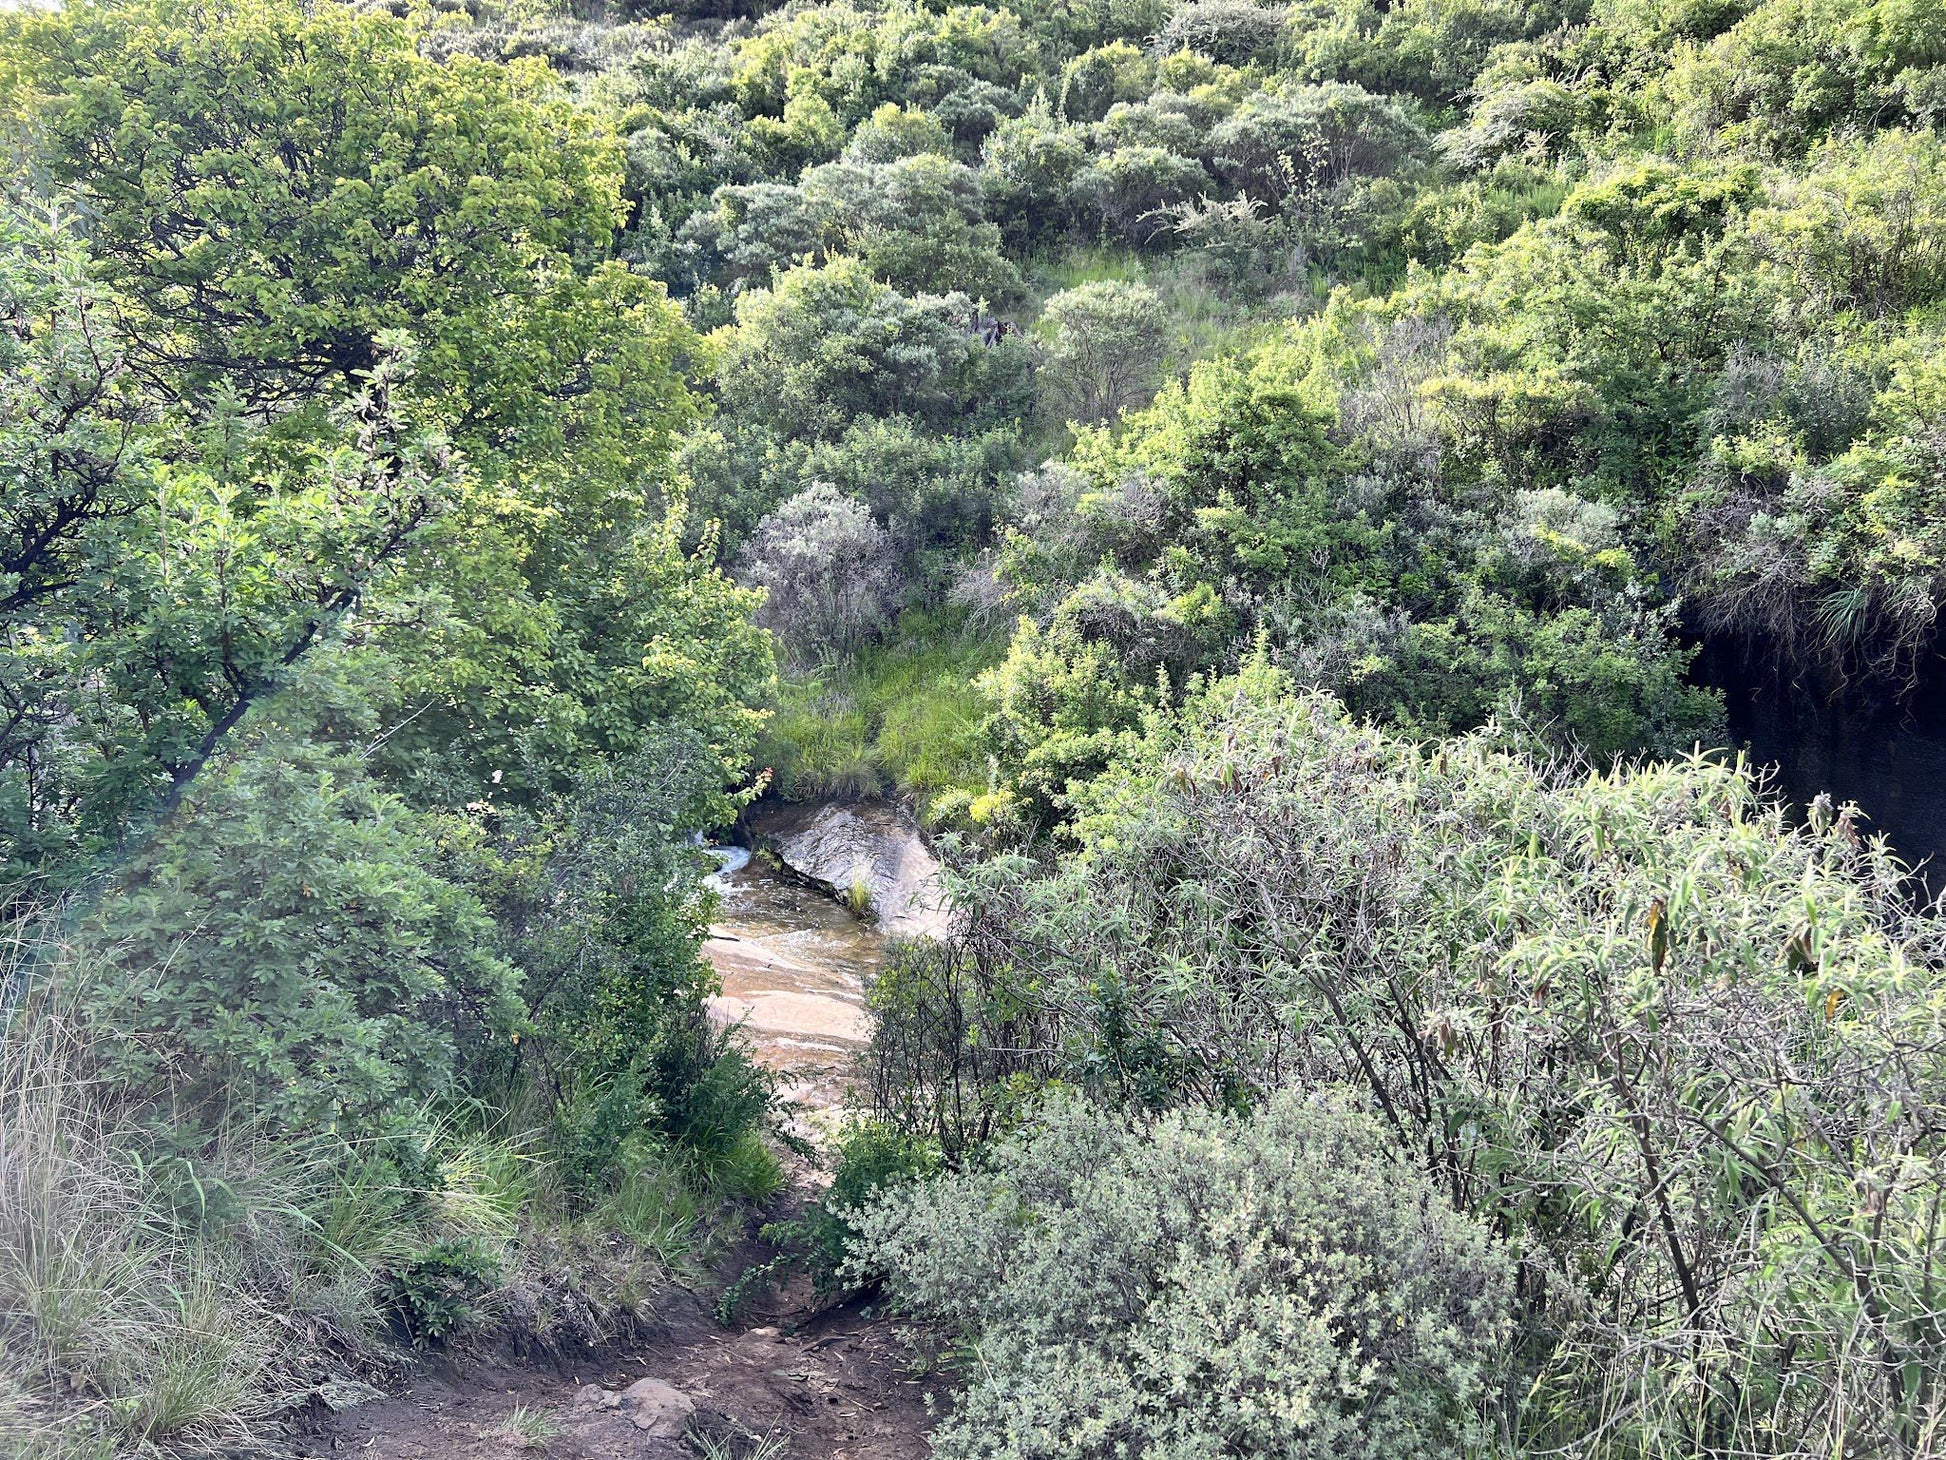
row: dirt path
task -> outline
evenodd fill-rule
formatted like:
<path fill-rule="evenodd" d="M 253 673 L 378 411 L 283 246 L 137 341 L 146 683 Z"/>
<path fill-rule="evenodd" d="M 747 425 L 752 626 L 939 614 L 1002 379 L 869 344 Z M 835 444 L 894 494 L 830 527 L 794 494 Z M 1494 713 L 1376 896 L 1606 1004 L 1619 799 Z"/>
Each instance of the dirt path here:
<path fill-rule="evenodd" d="M 909 1372 L 907 1353 L 894 1335 L 855 1307 L 815 1314 L 801 1278 L 781 1293 L 760 1297 L 737 1325 L 726 1329 L 713 1318 L 704 1297 L 677 1289 L 658 1307 L 665 1331 L 574 1372 L 450 1360 L 430 1361 L 403 1393 L 347 1411 L 301 1442 L 299 1454 L 395 1460 L 486 1460 L 527 1455 L 559 1460 L 719 1460 L 920 1460 L 927 1455 L 927 1383 Z M 852 1057 L 870 1036 L 863 994 L 866 979 L 883 957 L 884 938 L 827 898 L 737 853 L 716 880 L 723 903 L 706 949 L 724 985 L 714 1011 L 727 1022 L 741 1022 L 756 1058 L 780 1075 L 780 1093 L 800 1133 L 817 1140 L 838 1117 L 850 1083 Z M 723 1265 L 726 1278 L 770 1254 L 752 1238 Z M 790 1200 L 801 1201 L 816 1186 L 807 1171 Z"/>
<path fill-rule="evenodd" d="M 908 1372 L 904 1350 L 884 1324 L 844 1308 L 792 1331 L 778 1323 L 805 1316 L 788 1292 L 777 1309 L 752 1315 L 747 1328 L 723 1329 L 696 1303 L 661 1337 L 574 1372 L 472 1365 L 426 1372 L 401 1395 L 349 1411 L 303 1445 L 299 1453 L 317 1456 L 368 1456 L 375 1460 L 487 1460 L 526 1454 L 557 1460 L 671 1460 L 711 1453 L 698 1434 L 740 1460 L 919 1460 L 927 1454 L 926 1383 Z"/>

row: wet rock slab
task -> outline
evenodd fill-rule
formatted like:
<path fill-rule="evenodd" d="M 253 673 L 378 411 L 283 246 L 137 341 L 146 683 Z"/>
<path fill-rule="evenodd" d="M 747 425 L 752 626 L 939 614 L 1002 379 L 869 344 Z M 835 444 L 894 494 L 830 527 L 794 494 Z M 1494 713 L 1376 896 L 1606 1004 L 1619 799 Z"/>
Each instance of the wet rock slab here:
<path fill-rule="evenodd" d="M 938 909 L 938 865 L 908 815 L 881 802 L 839 805 L 762 805 L 747 828 L 762 854 L 731 846 L 712 849 L 722 868 L 711 880 L 720 904 L 704 950 L 721 982 L 710 1008 L 720 1024 L 739 1026 L 752 1057 L 781 1076 L 782 1103 L 805 1113 L 802 1135 L 815 1138 L 815 1125 L 842 1106 L 856 1079 L 856 1057 L 872 1037 L 864 990 L 885 960 L 889 937 L 936 933 L 945 927 Z M 856 882 L 871 895 L 868 915 L 857 916 L 838 900 Z"/>
<path fill-rule="evenodd" d="M 942 936 L 948 926 L 940 895 L 940 866 L 910 814 L 888 802 L 862 801 L 808 805 L 780 803 L 762 805 L 748 819 L 748 828 L 760 845 L 773 851 L 788 867 L 834 897 L 845 899 L 854 887 L 863 887 L 869 894 L 871 920 L 889 937 Z"/>

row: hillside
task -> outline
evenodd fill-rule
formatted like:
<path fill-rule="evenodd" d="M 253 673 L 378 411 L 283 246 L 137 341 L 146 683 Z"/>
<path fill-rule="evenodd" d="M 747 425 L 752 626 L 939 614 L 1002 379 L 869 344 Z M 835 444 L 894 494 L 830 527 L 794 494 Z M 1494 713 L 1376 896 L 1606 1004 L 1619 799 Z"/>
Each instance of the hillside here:
<path fill-rule="evenodd" d="M 1235 1456 L 1920 1457 L 1946 1451 L 1946 941 L 1921 859 L 1945 847 L 1946 11 L 1928 0 L 718 0 L 608 5 L 559 0 L 75 0 L 0 13 L 0 910 L 0 1443 L 37 1460 L 231 1453 L 447 1432 L 406 1401 L 360 1409 L 416 1365 L 516 1364 L 518 1409 L 465 1442 L 580 1454 L 572 1375 L 729 1363 L 767 1330 L 847 1413 L 650 1437 L 704 1456 L 842 1455 L 877 1391 L 948 1460 Z M 765 862 L 765 831 L 865 797 L 858 826 L 923 827 L 945 870 L 926 938 L 882 940 L 882 884 Z M 746 883 L 719 872 L 734 840 L 760 844 Z"/>

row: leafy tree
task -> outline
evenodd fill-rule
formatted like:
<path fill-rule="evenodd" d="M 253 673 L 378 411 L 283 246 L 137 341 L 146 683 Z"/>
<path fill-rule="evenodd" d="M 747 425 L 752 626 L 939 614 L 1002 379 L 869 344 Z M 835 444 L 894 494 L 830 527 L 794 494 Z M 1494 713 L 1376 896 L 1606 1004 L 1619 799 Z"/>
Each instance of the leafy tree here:
<path fill-rule="evenodd" d="M 131 381 L 112 314 L 112 300 L 89 279 L 87 255 L 68 216 L 9 207 L 0 220 L 0 286 L 8 328 L 0 338 L 5 354 L 0 383 L 8 491 L 0 505 L 0 603 L 13 614 L 72 587 L 83 573 L 83 545 L 92 528 L 135 513 L 148 485 L 145 432 L 152 410 Z"/>
<path fill-rule="evenodd" d="M 144 438 L 152 413 L 120 360 L 109 304 L 88 278 L 86 254 L 65 220 L 8 209 L 0 249 L 0 299 L 9 325 L 0 338 L 0 456 L 8 476 L 0 504 L 0 607 L 8 626 L 8 652 L 0 663 L 0 768 L 8 861 L 15 871 L 67 850 L 75 788 L 59 730 L 69 714 L 62 691 L 74 656 L 66 626 L 71 610 L 63 600 L 93 579 L 105 555 L 97 544 L 139 511 L 153 486 Z"/>
<path fill-rule="evenodd" d="M 694 410 L 681 373 L 697 342 L 658 285 L 602 258 L 619 218 L 619 150 L 602 126 L 551 94 L 543 67 L 424 58 L 416 24 L 330 5 L 317 11 L 274 3 L 247 6 L 218 26 L 138 3 L 16 18 L 7 35 L 22 104 L 43 115 L 46 165 L 76 188 L 95 215 L 96 272 L 129 298 L 118 348 L 129 369 L 197 415 L 210 388 L 236 396 L 247 418 L 271 411 L 228 472 L 275 475 L 313 451 L 322 415 L 371 369 L 386 329 L 411 333 L 415 379 L 402 413 L 439 423 L 472 468 L 446 504 L 451 520 L 416 560 L 415 601 L 368 623 L 403 658 L 397 677 L 418 730 L 391 749 L 471 742 L 531 786 L 560 778 L 578 746 L 627 742 L 672 678 L 653 647 L 669 616 L 638 597 L 628 613 L 608 565 L 626 561 L 638 581 L 680 578 L 690 569 L 655 565 L 675 548 L 641 519 L 645 493 L 661 487 L 674 435 Z M 624 712 L 593 716 L 585 691 L 612 674 L 635 683 Z M 456 773 L 477 786 L 490 770 L 485 753 Z M 411 768 L 423 779 L 437 755 Z"/>
<path fill-rule="evenodd" d="M 468 532 L 461 517 L 448 517 L 423 541 L 423 552 L 390 581 L 384 609 L 360 622 L 359 644 L 383 669 L 388 711 L 398 725 L 377 753 L 393 774 L 434 804 L 464 803 L 495 783 L 516 797 L 565 788 L 590 758 L 636 752 L 671 724 L 695 727 L 716 750 L 726 786 L 742 777 L 772 672 L 770 644 L 749 619 L 756 600 L 721 573 L 712 541 L 685 548 L 685 511 L 679 501 L 668 513 L 568 539 L 578 553 L 560 564 L 559 589 L 535 592 L 513 543 L 497 533 Z"/>
<path fill-rule="evenodd" d="M 381 576 L 458 497 L 458 479 L 442 440 L 409 427 L 394 400 L 401 365 L 383 361 L 334 427 L 271 463 L 252 463 L 231 423 L 218 419 L 193 457 L 172 463 L 155 459 L 146 401 L 130 389 L 122 337 L 107 325 L 88 285 L 73 280 L 74 246 L 57 232 L 10 252 L 22 328 L 12 341 L 22 368 L 8 377 L 20 409 L 12 434 L 22 491 L 9 494 L 7 523 L 16 568 L 4 610 L 9 643 L 3 676 L 10 707 L 0 758 L 8 789 L 7 856 L 36 861 L 115 843 L 122 828 L 173 807 L 252 709 L 283 689 L 308 656 L 334 643 Z"/>
<path fill-rule="evenodd" d="M 407 325 L 420 332 L 424 368 L 459 391 L 491 398 L 473 372 L 495 379 L 496 317 L 518 303 L 543 299 L 572 278 L 571 263 L 606 247 L 618 219 L 616 153 L 587 115 L 545 97 L 545 70 L 533 62 L 496 66 L 461 57 L 441 66 L 419 56 L 414 25 L 344 6 L 309 7 L 258 0 L 197 11 L 121 0 L 18 15 L 6 26 L 5 51 L 52 177 L 87 203 L 100 273 L 131 301 L 130 359 L 198 391 L 221 381 L 252 405 L 287 401 L 374 368 L 381 332 Z"/>

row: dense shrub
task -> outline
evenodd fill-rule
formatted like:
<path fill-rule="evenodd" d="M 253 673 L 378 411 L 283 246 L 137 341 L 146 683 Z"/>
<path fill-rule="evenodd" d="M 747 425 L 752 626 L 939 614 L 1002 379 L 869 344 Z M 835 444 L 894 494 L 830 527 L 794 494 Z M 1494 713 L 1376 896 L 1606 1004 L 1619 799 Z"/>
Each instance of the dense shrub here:
<path fill-rule="evenodd" d="M 814 1302 L 824 1304 L 846 1294 L 869 1290 L 879 1276 L 860 1241 L 859 1210 L 894 1189 L 936 1175 L 939 1166 L 937 1149 L 926 1138 L 912 1136 L 892 1126 L 870 1121 L 846 1126 L 831 1142 L 834 1162 L 830 1183 L 796 1215 L 764 1226 L 759 1235 L 778 1252 L 776 1257 L 749 1269 L 727 1290 L 718 1308 L 719 1316 L 733 1316 L 757 1289 L 779 1283 L 795 1270 L 810 1277 Z"/>
<path fill-rule="evenodd" d="M 970 550 L 985 545 L 1006 500 L 1004 478 L 1021 450 L 1018 434 L 1008 426 L 993 427 L 971 436 L 931 436 L 900 416 L 863 419 L 834 442 L 816 444 L 804 457 L 801 477 L 833 484 L 844 494 L 867 505 L 889 534 L 903 578 L 922 588 L 933 589 Z"/>
<path fill-rule="evenodd" d="M 1257 4 L 1252 0 L 1192 0 L 1177 7 L 1153 40 L 1153 48 L 1164 55 L 1184 50 L 1194 51 L 1222 64 L 1243 66 L 1277 44 L 1288 22 L 1284 10 Z"/>
<path fill-rule="evenodd" d="M 1214 1453 L 1379 1457 L 1455 1456 L 1480 1435 L 1507 1326 L 1512 1266 L 1481 1225 L 1453 1212 L 1426 1177 L 1389 1151 L 1381 1124 L 1340 1097 L 1281 1095 L 1248 1117 L 1185 1113 L 1133 1124 L 1069 1098 L 1051 1101 L 1028 1128 L 990 1147 L 983 1170 L 893 1189 L 859 1215 L 854 1273 L 883 1269 L 893 1298 L 976 1354 L 963 1396 L 933 1437 L 945 1457 L 1205 1456 Z"/>
<path fill-rule="evenodd" d="M 1396 105 L 1355 86 L 1331 85 L 1262 92 L 1250 97 L 1208 134 L 1207 151 L 1213 172 L 1231 187 L 1273 206 L 1293 195 L 1333 187 L 1353 177 L 1395 173 L 1425 149 L 1426 137 Z"/>
<path fill-rule="evenodd" d="M 1309 79 L 1351 82 L 1375 91 L 1407 95 L 1435 107 L 1461 99 L 1496 48 L 1535 38 L 1582 20 L 1590 8 L 1581 0 L 1408 0 L 1394 5 L 1371 0 L 1309 0 L 1296 8 L 1304 19 L 1292 28 L 1290 63 Z"/>
<path fill-rule="evenodd" d="M 1936 8 L 1886 1 L 1857 5 L 1830 0 L 1767 0 L 1707 44 L 1679 54 L 1668 86 L 1691 133 L 1778 152 L 1798 151 L 1838 127 L 1866 122 L 1881 126 L 1936 116 L 1939 68 L 1946 65 L 1946 20 Z"/>
<path fill-rule="evenodd" d="M 1491 736 L 1421 747 L 1378 733 L 1256 668 L 1118 747 L 1118 765 L 1077 795 L 1076 847 L 1051 868 L 1006 858 L 969 868 L 957 891 L 966 931 L 949 949 L 895 966 L 880 986 L 883 1109 L 939 1132 L 950 1152 L 1018 1115 L 1022 1092 L 1057 1081 L 1124 1109 L 1251 1106 L 1271 1092 L 1350 1080 L 1364 1091 L 1393 1139 L 1462 1210 L 1515 1237 L 1527 1264 L 1520 1318 L 1534 1345 L 1510 1432 L 1536 1447 L 1577 1441 L 1601 1414 L 1615 1415 L 1637 1453 L 1677 1456 L 1751 1443 L 1816 1454 L 1841 1430 L 1892 1450 L 1915 1443 L 1941 1404 L 1940 1299 L 1925 1277 L 1945 1238 L 1930 1219 L 1946 1178 L 1937 1114 L 1946 1101 L 1941 919 L 1912 902 L 1898 863 L 1825 801 L 1796 829 L 1743 767 L 1705 757 L 1596 775 L 1511 754 Z"/>
<path fill-rule="evenodd" d="M 1072 187 L 1088 213 L 1107 233 L 1138 244 L 1152 243 L 1168 231 L 1169 209 L 1194 197 L 1208 186 L 1208 177 L 1198 160 L 1152 145 L 1121 146 L 1076 173 Z"/>
<path fill-rule="evenodd" d="M 1146 286 L 1103 281 L 1083 285 L 1050 298 L 1043 309 L 1043 328 L 1049 332 L 1047 358 L 1040 376 L 1043 389 L 1050 393 L 1069 419 L 1095 424 L 1141 402 L 1159 374 L 1166 348 L 1162 327 L 1162 301 Z"/>
<path fill-rule="evenodd" d="M 987 348 L 966 328 L 975 302 L 961 294 L 907 296 L 873 279 L 862 261 L 841 259 L 821 268 L 796 267 L 783 275 L 773 289 L 746 294 L 737 304 L 738 323 L 718 368 L 717 385 L 726 405 L 747 419 L 762 422 L 784 438 L 833 438 L 860 417 L 906 415 L 933 427 L 1015 418 L 1024 410 L 1025 362 L 1021 352 L 1008 344 Z"/>
<path fill-rule="evenodd" d="M 812 660 L 842 656 L 882 634 L 889 624 L 898 589 L 890 538 L 862 504 L 841 496 L 833 486 L 819 482 L 791 499 L 762 521 L 745 550 L 743 573 L 747 580 L 767 592 L 759 620 L 776 631 L 798 657 Z"/>
<path fill-rule="evenodd" d="M 844 153 L 847 160 L 865 163 L 882 163 L 929 153 L 945 155 L 950 153 L 951 137 L 938 120 L 924 111 L 904 108 L 895 103 L 887 103 L 879 108 L 853 132 Z"/>
<path fill-rule="evenodd" d="M 234 1120 L 253 1119 L 289 1133 L 331 1131 L 350 1141 L 416 1125 L 428 1097 L 456 1093 L 463 1056 L 517 1031 L 520 1015 L 516 974 L 493 952 L 493 927 L 475 898 L 432 871 L 429 831 L 352 761 L 273 741 L 202 787 L 187 813 L 136 860 L 85 932 L 99 968 L 83 1007 L 103 1046 L 109 1075 L 135 1099 L 157 1101 L 188 1146 Z"/>
<path fill-rule="evenodd" d="M 752 278 L 766 283 L 794 263 L 854 255 L 870 276 L 906 291 L 956 292 L 996 302 L 1019 292 L 1019 275 L 1001 253 L 998 229 L 984 219 L 977 176 L 969 167 L 927 150 L 904 155 L 889 143 L 867 149 L 871 154 L 809 168 L 794 187 L 767 181 L 723 188 L 682 226 L 678 238 L 696 251 L 695 267 L 720 283 Z"/>
<path fill-rule="evenodd" d="M 1088 146 L 1082 130 L 1059 123 L 1044 109 L 1004 122 L 983 142 L 981 178 L 983 191 L 995 216 L 1013 239 L 1026 242 L 1062 233 L 1075 218 L 1074 179 L 1088 163 Z"/>

